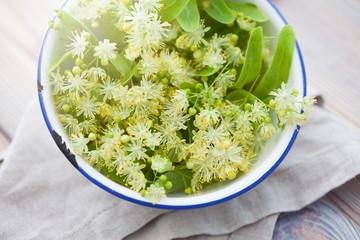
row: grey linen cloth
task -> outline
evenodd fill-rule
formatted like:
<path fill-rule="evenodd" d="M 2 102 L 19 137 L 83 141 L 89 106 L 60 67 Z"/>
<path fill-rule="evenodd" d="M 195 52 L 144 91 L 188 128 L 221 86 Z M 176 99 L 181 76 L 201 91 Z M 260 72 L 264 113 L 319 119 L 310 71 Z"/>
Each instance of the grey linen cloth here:
<path fill-rule="evenodd" d="M 118 198 L 104 191 L 89 181 L 73 168 L 54 143 L 43 121 L 38 102 L 34 101 L 23 119 L 5 159 L 0 168 L 0 239 L 151 239 L 175 239 L 182 238 L 199 240 L 204 239 L 271 239 L 278 213 L 297 210 L 320 198 L 328 192 L 346 182 L 360 173 L 360 132 L 344 123 L 317 106 L 309 119 L 303 126 L 293 147 L 280 166 L 262 183 L 248 192 L 234 199 L 218 205 L 199 209 L 178 211 L 163 210 L 140 206 Z"/>

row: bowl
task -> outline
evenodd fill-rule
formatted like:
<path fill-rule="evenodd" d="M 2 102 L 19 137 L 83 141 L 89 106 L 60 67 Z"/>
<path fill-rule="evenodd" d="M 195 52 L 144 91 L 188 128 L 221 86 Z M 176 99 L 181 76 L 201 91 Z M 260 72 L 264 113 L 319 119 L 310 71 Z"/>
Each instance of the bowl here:
<path fill-rule="evenodd" d="M 59 44 L 56 40 L 58 32 L 48 29 L 44 38 L 39 56 L 37 81 L 38 85 L 38 92 L 39 100 L 43 116 L 49 131 L 60 150 L 76 169 L 93 183 L 112 194 L 118 197 L 141 205 L 158 208 L 169 209 L 191 209 L 209 206 L 227 201 L 236 197 L 248 191 L 253 188 L 270 175 L 279 165 L 283 161 L 293 144 L 299 131 L 299 127 L 289 125 L 275 134 L 266 145 L 265 151 L 258 156 L 258 160 L 255 166 L 249 173 L 242 175 L 231 181 L 222 182 L 213 184 L 209 187 L 205 188 L 201 194 L 187 195 L 181 193 L 175 194 L 171 194 L 156 204 L 153 204 L 139 194 L 114 182 L 97 171 L 79 156 L 73 154 L 73 150 L 69 145 L 69 139 L 62 128 L 60 123 L 57 118 L 57 114 L 53 102 L 50 90 L 45 87 L 49 80 L 48 74 L 44 70 L 49 66 L 52 61 L 60 56 Z M 269 17 L 269 21 L 264 24 L 264 34 L 277 36 L 282 28 L 287 23 L 283 16 L 270 0 L 261 0 L 243 1 L 239 0 L 236 2 L 250 2 L 256 4 L 259 9 Z M 306 96 L 306 79 L 304 66 L 300 49 L 296 42 L 290 75 L 288 84 L 298 90 L 300 96 Z M 61 8 L 68 11 L 74 1 L 67 0 Z"/>

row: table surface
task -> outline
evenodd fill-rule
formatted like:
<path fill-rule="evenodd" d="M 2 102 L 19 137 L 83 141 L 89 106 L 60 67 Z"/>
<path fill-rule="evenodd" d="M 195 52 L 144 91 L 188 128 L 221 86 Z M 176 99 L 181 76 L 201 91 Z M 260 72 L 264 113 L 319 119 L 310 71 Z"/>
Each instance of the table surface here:
<path fill-rule="evenodd" d="M 273 3 L 277 6 L 289 23 L 293 26 L 304 58 L 308 82 L 308 86 L 321 92 L 324 99 L 324 108 L 346 121 L 355 127 L 360 129 L 360 49 L 359 45 L 360 33 L 360 0 L 300 0 L 273 0 Z M 0 153 L 7 148 L 11 141 L 21 117 L 30 101 L 36 96 L 36 82 L 37 60 L 43 36 L 47 28 L 47 23 L 54 15 L 53 10 L 61 6 L 63 0 L 39 0 L 35 1 L 19 0 L 6 1 L 0 0 L 0 101 Z M 354 222 L 360 223 L 360 200 L 348 195 L 347 200 L 341 199 L 341 195 L 345 194 L 346 189 L 339 193 L 333 192 L 328 195 Z M 351 187 L 360 190 L 359 181 L 353 180 Z"/>

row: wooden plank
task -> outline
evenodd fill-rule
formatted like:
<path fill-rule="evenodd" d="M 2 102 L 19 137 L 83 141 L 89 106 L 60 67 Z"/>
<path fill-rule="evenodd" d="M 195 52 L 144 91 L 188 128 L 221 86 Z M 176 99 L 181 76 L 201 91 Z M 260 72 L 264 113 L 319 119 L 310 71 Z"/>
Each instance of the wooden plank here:
<path fill-rule="evenodd" d="M 355 179 L 334 190 L 328 194 L 327 193 L 327 197 L 333 201 L 337 206 L 342 211 L 350 218 L 356 223 L 360 226 L 360 181 L 359 179 Z"/>
<path fill-rule="evenodd" d="M 273 0 L 274 3 L 284 15 L 288 22 L 294 27 L 303 55 L 307 72 L 309 86 L 317 89 L 323 93 L 325 102 L 325 108 L 357 127 L 360 127 L 360 104 L 360 81 L 358 81 L 360 73 L 360 48 L 357 47 L 360 36 L 360 29 L 357 24 L 360 20 L 360 2 L 356 0 L 339 1 L 335 0 L 316 0 L 318 1 L 306 0 L 299 1 L 293 0 Z"/>
<path fill-rule="evenodd" d="M 274 230 L 273 240 L 285 240 L 290 239 L 294 240 L 315 239 L 360 239 L 360 227 L 355 224 L 352 220 L 343 215 L 343 213 L 338 210 L 336 205 L 334 205 L 332 201 L 325 197 L 300 210 L 289 214 L 281 214 L 279 217 Z"/>
<path fill-rule="evenodd" d="M 26 54 L 14 43 L 6 38 L 4 38 L 1 43 L 2 48 L 0 48 L 0 55 L 8 57 L 4 58 L 0 58 L 0 64 L 2 67 L 0 78 L 1 85 L 0 92 L 0 100 L 2 103 L 0 106 L 0 125 L 5 132 L 11 137 L 12 137 L 15 132 L 16 128 L 21 117 L 31 99 L 36 95 L 36 62 Z"/>
<path fill-rule="evenodd" d="M 1 71 L 0 80 L 0 102 L 3 102 L 0 106 L 0 126 L 8 136 L 12 137 L 15 131 L 20 119 L 28 104 L 36 94 L 36 76 L 38 55 L 41 45 L 42 39 L 46 31 L 47 23 L 54 15 L 53 10 L 61 4 L 62 0 L 50 1 L 32 1 L 17 0 L 13 1 L 0 1 L 0 30 L 2 33 L 0 40 L 0 66 Z"/>
<path fill-rule="evenodd" d="M 315 1 L 307 0 L 298 1 L 292 0 L 275 0 L 273 1 L 283 14 L 290 24 L 294 27 L 303 55 L 307 72 L 309 86 L 320 91 L 323 95 L 325 108 L 355 126 L 360 128 L 360 104 L 360 81 L 358 81 L 360 74 L 360 49 L 356 47 L 360 36 L 360 29 L 357 24 L 360 20 L 360 2 L 356 0 L 337 1 L 335 0 L 319 0 Z M 360 226 L 360 186 L 359 181 L 353 180 L 328 194 L 327 198 L 331 199 L 342 212 Z"/>

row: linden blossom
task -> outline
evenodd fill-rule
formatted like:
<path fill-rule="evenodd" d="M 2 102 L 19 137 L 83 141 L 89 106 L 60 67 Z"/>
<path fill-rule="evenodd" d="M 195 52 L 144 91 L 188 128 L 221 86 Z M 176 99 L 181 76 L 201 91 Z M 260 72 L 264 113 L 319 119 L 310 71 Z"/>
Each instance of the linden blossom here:
<path fill-rule="evenodd" d="M 175 18 L 174 10 L 163 6 L 160 0 L 82 0 L 75 8 L 73 17 L 63 11 L 59 17 L 64 41 L 64 55 L 49 67 L 50 89 L 53 94 L 59 120 L 70 139 L 70 143 L 76 154 L 82 156 L 89 164 L 114 181 L 137 192 L 155 204 L 172 192 L 179 191 L 190 194 L 201 190 L 206 184 L 236 178 L 237 174 L 249 172 L 256 163 L 256 156 L 262 152 L 268 140 L 280 128 L 287 124 L 302 125 L 316 100 L 312 97 L 299 98 L 297 91 L 286 86 L 288 76 L 271 72 L 284 65 L 283 74 L 290 71 L 289 64 L 281 64 L 282 58 L 276 57 L 273 63 L 268 41 L 263 41 L 261 27 L 256 28 L 257 22 L 233 8 L 234 16 L 226 19 L 235 19 L 233 23 L 224 26 L 222 17 L 211 12 L 199 11 L 200 18 L 191 23 Z M 293 46 L 293 38 L 286 39 L 282 36 L 293 36 L 292 29 L 285 27 L 286 34 L 280 34 L 281 50 L 286 51 Z M 98 27 L 96 36 L 87 26 Z M 268 84 L 271 75 L 276 77 L 276 83 Z M 269 110 L 277 115 L 274 119 L 270 119 Z M 263 51 L 252 51 L 260 45 Z M 60 26 L 51 22 L 51 27 Z M 292 55 L 287 53 L 288 61 Z M 197 8 L 204 8 L 200 3 Z"/>

